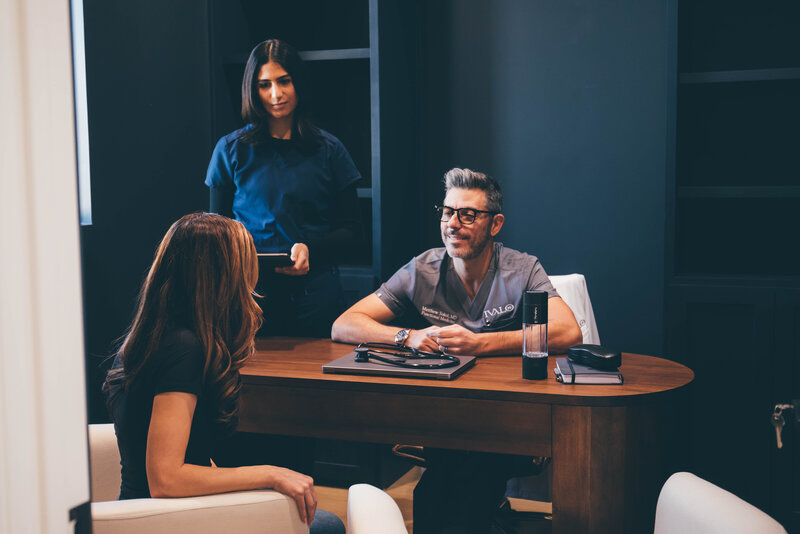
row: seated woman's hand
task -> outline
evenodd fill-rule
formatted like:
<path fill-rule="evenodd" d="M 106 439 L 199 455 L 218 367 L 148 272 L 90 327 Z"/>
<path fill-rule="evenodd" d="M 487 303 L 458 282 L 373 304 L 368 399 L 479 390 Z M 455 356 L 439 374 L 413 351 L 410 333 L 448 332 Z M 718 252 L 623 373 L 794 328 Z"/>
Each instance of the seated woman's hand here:
<path fill-rule="evenodd" d="M 289 267 L 276 267 L 275 271 L 282 274 L 293 276 L 299 276 L 306 275 L 309 271 L 309 248 L 303 243 L 296 243 L 291 247 L 290 258 L 295 264 Z"/>
<path fill-rule="evenodd" d="M 301 520 L 310 526 L 313 521 L 317 505 L 317 498 L 315 492 L 312 478 L 306 475 L 284 468 L 272 466 L 267 466 L 270 470 L 270 487 L 294 499 L 298 507 Z"/>

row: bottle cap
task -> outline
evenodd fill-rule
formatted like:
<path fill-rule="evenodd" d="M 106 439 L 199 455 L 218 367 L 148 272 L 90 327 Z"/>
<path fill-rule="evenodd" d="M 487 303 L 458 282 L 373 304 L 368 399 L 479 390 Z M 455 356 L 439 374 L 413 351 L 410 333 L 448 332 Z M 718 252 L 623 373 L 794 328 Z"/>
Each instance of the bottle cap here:
<path fill-rule="evenodd" d="M 548 293 L 545 291 L 526 291 L 523 297 L 523 311 L 522 320 L 523 324 L 546 324 L 548 319 Z"/>

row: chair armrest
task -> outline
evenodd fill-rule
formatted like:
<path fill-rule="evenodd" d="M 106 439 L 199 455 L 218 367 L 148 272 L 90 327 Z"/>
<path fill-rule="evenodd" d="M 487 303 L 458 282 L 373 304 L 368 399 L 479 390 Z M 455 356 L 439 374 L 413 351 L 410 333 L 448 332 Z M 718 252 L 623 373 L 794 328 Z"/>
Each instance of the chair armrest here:
<path fill-rule="evenodd" d="M 110 423 L 104 424 L 92 424 L 88 426 L 90 450 L 90 463 L 92 502 L 116 500 L 120 493 L 121 477 L 121 469 L 120 458 L 114 425 Z"/>
<path fill-rule="evenodd" d="M 393 499 L 383 491 L 368 484 L 357 484 L 349 487 L 347 507 L 347 534 L 408 534 L 401 511 Z"/>
<path fill-rule="evenodd" d="M 234 532 L 241 534 L 276 532 L 295 534 L 308 534 L 308 526 L 301 522 L 296 504 L 291 498 L 273 490 L 257 490 L 184 498 L 135 499 L 118 501 L 95 502 L 91 504 L 94 534 L 162 534 L 181 532 L 202 533 Z"/>
<path fill-rule="evenodd" d="M 786 534 L 786 530 L 776 521 L 767 514 L 731 493 L 707 481 L 687 472 L 680 472 L 672 475 L 663 486 L 657 502 L 654 534 L 714 533 L 739 534 L 753 533 L 766 534 Z"/>

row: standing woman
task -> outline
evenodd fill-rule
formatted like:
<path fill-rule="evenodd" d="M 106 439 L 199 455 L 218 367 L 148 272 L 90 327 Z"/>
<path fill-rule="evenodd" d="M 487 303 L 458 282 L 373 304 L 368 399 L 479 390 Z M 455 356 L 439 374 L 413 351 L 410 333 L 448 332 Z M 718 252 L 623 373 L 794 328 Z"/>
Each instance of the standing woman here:
<path fill-rule="evenodd" d="M 356 185 L 360 175 L 346 149 L 338 139 L 310 122 L 306 80 L 302 62 L 296 51 L 284 41 L 272 39 L 258 44 L 247 59 L 242 85 L 242 117 L 247 126 L 221 138 L 214 149 L 205 182 L 210 189 L 210 210 L 242 222 L 252 235 L 258 252 L 290 252 L 293 265 L 262 273 L 258 289 L 266 297 L 264 334 L 328 337 L 332 323 L 343 309 L 343 299 L 337 264 L 349 257 L 360 235 Z"/>
<path fill-rule="evenodd" d="M 301 519 L 309 525 L 314 520 L 317 501 L 311 477 L 287 469 L 266 465 L 231 468 L 214 467 L 211 460 L 216 444 L 236 426 L 238 415 L 238 397 L 241 385 L 239 370 L 254 351 L 254 337 L 261 321 L 261 312 L 252 296 L 259 270 L 251 236 L 240 223 L 215 214 L 197 213 L 185 216 L 172 225 L 162 241 L 139 295 L 137 312 L 103 385 L 118 441 L 122 467 L 121 499 L 156 497 L 181 497 L 271 487 L 295 499 Z M 342 524 L 334 515 L 319 511 L 311 532 L 345 532 Z"/>

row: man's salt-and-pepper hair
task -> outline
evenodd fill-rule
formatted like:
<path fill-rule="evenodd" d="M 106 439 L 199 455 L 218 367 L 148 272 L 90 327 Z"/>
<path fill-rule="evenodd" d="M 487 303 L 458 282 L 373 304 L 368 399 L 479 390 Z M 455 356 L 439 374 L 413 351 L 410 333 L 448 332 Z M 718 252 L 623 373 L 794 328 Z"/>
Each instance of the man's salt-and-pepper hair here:
<path fill-rule="evenodd" d="M 445 195 L 453 188 L 466 189 L 479 189 L 485 192 L 487 199 L 487 210 L 498 213 L 502 212 L 503 197 L 500 185 L 498 181 L 492 177 L 485 174 L 468 169 L 454 168 L 444 174 Z"/>

